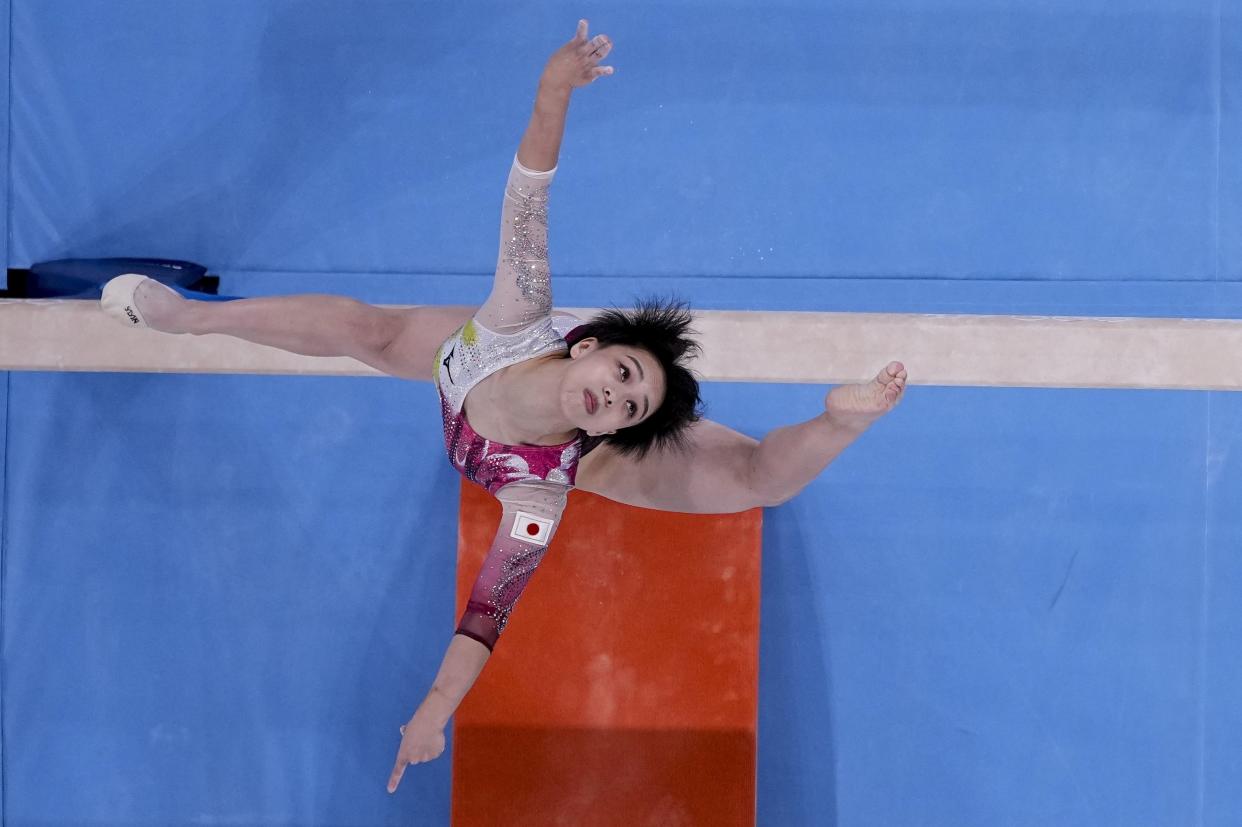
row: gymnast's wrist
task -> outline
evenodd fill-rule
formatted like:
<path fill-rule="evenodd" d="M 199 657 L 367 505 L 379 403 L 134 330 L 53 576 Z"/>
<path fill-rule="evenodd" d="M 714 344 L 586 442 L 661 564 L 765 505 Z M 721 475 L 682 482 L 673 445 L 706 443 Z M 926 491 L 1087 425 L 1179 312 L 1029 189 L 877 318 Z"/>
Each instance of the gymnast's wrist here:
<path fill-rule="evenodd" d="M 540 79 L 537 90 L 536 107 L 541 102 L 560 105 L 566 105 L 574 89 L 569 83 L 552 79 L 545 73 Z"/>
<path fill-rule="evenodd" d="M 449 720 L 457 707 L 458 703 L 434 686 L 415 713 L 415 717 L 421 717 L 428 723 L 442 729 L 447 726 Z"/>

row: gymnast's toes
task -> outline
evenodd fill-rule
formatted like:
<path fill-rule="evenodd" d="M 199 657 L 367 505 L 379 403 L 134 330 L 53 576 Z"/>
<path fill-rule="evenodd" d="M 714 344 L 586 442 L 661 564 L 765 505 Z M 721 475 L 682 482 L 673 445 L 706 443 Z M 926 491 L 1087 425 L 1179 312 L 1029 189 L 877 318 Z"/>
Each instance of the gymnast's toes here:
<path fill-rule="evenodd" d="M 880 371 L 876 378 L 865 384 L 842 385 L 832 389 L 825 399 L 825 408 L 829 414 L 846 424 L 865 425 L 891 410 L 899 402 L 904 390 L 907 374 L 902 363 L 893 362 Z"/>

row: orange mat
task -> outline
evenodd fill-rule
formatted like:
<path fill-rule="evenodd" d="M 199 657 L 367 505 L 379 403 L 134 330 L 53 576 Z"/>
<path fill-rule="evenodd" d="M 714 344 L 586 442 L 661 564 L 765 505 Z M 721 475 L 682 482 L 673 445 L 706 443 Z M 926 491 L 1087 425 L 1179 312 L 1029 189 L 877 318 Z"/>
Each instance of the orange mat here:
<path fill-rule="evenodd" d="M 552 546 L 519 603 L 484 672 L 453 718 L 452 823 L 455 827 L 579 825 L 713 825 L 754 825 L 762 509 L 731 515 L 682 515 L 623 506 L 585 492 L 574 491 Z M 460 615 L 500 519 L 500 504 L 484 490 L 462 480 L 455 621 Z"/>

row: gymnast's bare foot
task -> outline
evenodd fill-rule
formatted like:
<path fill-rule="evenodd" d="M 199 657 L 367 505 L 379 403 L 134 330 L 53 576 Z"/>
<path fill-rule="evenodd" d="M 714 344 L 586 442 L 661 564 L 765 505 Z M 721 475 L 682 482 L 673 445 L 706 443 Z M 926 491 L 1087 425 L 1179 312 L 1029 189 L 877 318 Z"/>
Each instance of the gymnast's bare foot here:
<path fill-rule="evenodd" d="M 864 429 L 896 406 L 903 396 L 907 375 L 905 367 L 899 362 L 890 362 L 870 383 L 843 385 L 833 388 L 825 398 L 826 413 L 830 420 L 845 427 Z"/>

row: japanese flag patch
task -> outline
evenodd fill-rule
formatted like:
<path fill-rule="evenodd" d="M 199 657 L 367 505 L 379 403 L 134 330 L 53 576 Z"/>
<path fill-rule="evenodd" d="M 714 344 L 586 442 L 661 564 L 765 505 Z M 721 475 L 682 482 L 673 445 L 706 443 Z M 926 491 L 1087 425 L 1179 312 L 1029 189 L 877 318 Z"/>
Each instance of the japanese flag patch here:
<path fill-rule="evenodd" d="M 511 537 L 528 543 L 546 545 L 551 534 L 553 525 L 553 520 L 540 517 L 518 510 L 510 533 Z"/>

